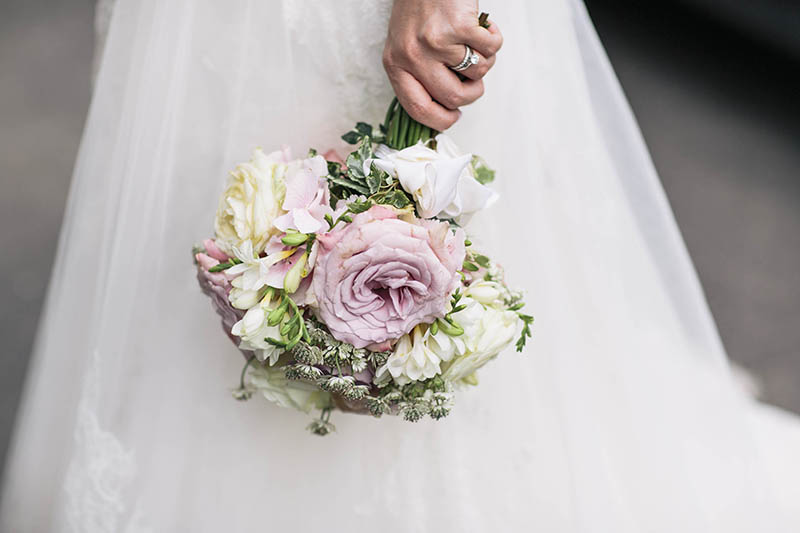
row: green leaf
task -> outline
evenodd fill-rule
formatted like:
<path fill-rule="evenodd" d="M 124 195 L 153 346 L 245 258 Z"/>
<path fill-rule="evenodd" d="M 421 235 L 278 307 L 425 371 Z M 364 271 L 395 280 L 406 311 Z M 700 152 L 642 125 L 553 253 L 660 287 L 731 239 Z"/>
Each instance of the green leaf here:
<path fill-rule="evenodd" d="M 476 180 L 480 183 L 485 185 L 494 181 L 495 175 L 495 171 L 490 169 L 486 167 L 480 167 L 476 169 Z"/>
<path fill-rule="evenodd" d="M 524 348 L 526 344 L 527 338 L 530 338 L 532 336 L 531 327 L 530 327 L 534 320 L 534 316 L 518 313 L 518 316 L 523 323 L 523 327 L 519 338 L 516 343 L 516 351 L 521 352 Z"/>
<path fill-rule="evenodd" d="M 350 212 L 354 214 L 358 214 L 367 211 L 373 204 L 372 200 L 367 199 L 368 200 L 360 200 L 352 202 L 348 204 L 348 208 Z"/>
<path fill-rule="evenodd" d="M 495 180 L 495 171 L 488 167 L 485 161 L 478 156 L 473 156 L 471 163 L 475 174 L 475 179 L 480 183 L 485 185 Z"/>
<path fill-rule="evenodd" d="M 370 194 L 374 194 L 378 192 L 382 181 L 381 176 L 377 173 L 373 172 L 368 176 L 366 178 L 366 182 L 370 192 Z"/>
<path fill-rule="evenodd" d="M 351 180 L 362 182 L 365 178 L 363 171 L 363 162 L 359 156 L 355 152 L 350 154 L 347 158 L 346 163 L 348 168 L 348 172 Z"/>
<path fill-rule="evenodd" d="M 372 157 L 373 153 L 371 139 L 368 137 L 364 137 L 361 144 L 358 149 L 357 153 L 362 162 L 363 162 Z"/>
<path fill-rule="evenodd" d="M 367 123 L 363 122 L 357 122 L 356 127 L 355 125 L 355 130 L 363 136 L 371 137 L 373 129 L 371 125 Z"/>
<path fill-rule="evenodd" d="M 349 179 L 342 177 L 336 178 L 329 178 L 328 181 L 337 185 L 344 187 L 353 191 L 357 192 L 358 194 L 369 195 L 370 193 L 368 188 Z"/>
<path fill-rule="evenodd" d="M 342 139 L 349 144 L 357 144 L 362 136 L 356 131 L 350 131 L 341 136 Z"/>
<path fill-rule="evenodd" d="M 401 209 L 405 208 L 411 205 L 411 201 L 405 193 L 401 191 L 397 190 L 391 195 L 391 200 L 390 204 L 396 208 Z"/>
<path fill-rule="evenodd" d="M 328 161 L 327 163 L 328 171 L 328 175 L 334 177 L 338 177 L 341 173 L 341 164 L 333 161 Z"/>

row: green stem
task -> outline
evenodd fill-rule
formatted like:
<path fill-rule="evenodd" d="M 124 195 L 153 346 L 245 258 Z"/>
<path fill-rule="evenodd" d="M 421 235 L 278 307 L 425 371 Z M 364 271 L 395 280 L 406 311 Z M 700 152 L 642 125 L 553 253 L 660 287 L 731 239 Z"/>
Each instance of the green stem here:
<path fill-rule="evenodd" d="M 399 113 L 396 111 L 393 116 L 391 124 L 390 134 L 389 141 L 389 146 L 394 148 L 398 148 L 398 142 L 399 124 L 400 120 Z M 398 105 L 397 108 L 402 110 L 402 107 Z"/>
<path fill-rule="evenodd" d="M 387 110 L 384 126 L 386 130 L 386 144 L 391 148 L 400 150 L 413 145 L 420 141 L 424 142 L 435 136 L 438 132 L 414 120 L 399 103 L 395 97 Z"/>
<path fill-rule="evenodd" d="M 384 127 L 388 136 L 391 120 L 394 115 L 396 108 L 398 105 L 398 101 L 396 97 L 394 97 L 387 111 L 384 122 Z"/>
<path fill-rule="evenodd" d="M 240 377 L 240 387 L 241 389 L 245 389 L 245 385 L 244 381 L 246 374 L 246 372 L 256 358 L 255 356 L 254 356 L 247 360 L 247 361 L 242 370 Z"/>
<path fill-rule="evenodd" d="M 397 140 L 397 144 L 399 149 L 403 149 L 407 147 L 407 139 L 406 139 L 409 128 L 410 122 L 413 120 L 402 107 L 399 113 L 400 119 L 400 123 L 399 136 Z"/>

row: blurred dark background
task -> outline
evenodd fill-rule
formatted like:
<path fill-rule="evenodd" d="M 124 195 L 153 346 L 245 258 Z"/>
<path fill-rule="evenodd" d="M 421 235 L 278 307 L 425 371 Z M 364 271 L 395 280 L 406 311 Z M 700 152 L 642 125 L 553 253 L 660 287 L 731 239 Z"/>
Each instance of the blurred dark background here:
<path fill-rule="evenodd" d="M 800 130 L 800 84 L 794 76 L 800 66 L 800 8 L 796 2 L 687 0 L 656 3 L 590 0 L 586 2 L 642 129 L 697 268 L 729 355 L 761 381 L 764 400 L 800 413 Z M 4 295 L 0 309 L 0 459 L 5 452 L 50 271 L 69 181 L 90 97 L 94 5 L 87 0 L 0 0 L 0 228 L 0 294 Z"/>

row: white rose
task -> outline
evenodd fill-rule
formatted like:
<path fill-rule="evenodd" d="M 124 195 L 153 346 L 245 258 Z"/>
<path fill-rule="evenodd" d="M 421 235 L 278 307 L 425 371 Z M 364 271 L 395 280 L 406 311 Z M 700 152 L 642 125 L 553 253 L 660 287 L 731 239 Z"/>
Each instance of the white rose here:
<path fill-rule="evenodd" d="M 376 159 L 368 161 L 398 179 L 404 190 L 413 196 L 419 213 L 423 218 L 439 217 L 452 219 L 461 224 L 466 223 L 472 214 L 490 205 L 497 197 L 496 193 L 476 180 L 471 163 L 473 155 L 461 153 L 450 138 L 443 134 L 436 136 L 436 150 L 431 149 L 421 142 L 399 151 L 391 149 L 383 145 L 379 146 L 375 153 Z"/>
<path fill-rule="evenodd" d="M 231 173 L 217 211 L 215 223 L 216 243 L 220 249 L 229 255 L 233 254 L 234 247 L 241 247 L 245 241 L 251 241 L 255 253 L 260 254 L 264 249 L 269 238 L 279 231 L 273 227 L 273 221 L 284 212 L 281 207 L 283 202 L 286 188 L 285 179 L 288 167 L 286 154 L 278 151 L 267 155 L 260 149 L 255 149 L 250 162 L 239 164 Z"/>

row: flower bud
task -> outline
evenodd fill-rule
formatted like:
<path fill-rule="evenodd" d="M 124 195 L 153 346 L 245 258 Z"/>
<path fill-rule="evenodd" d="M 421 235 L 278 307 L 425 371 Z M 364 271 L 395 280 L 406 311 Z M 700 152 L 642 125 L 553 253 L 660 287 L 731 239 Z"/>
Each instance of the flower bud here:
<path fill-rule="evenodd" d="M 490 305 L 502 300 L 502 294 L 501 288 L 496 282 L 481 281 L 471 284 L 466 292 L 467 295 L 482 304 L 486 305 Z"/>
<path fill-rule="evenodd" d="M 295 292 L 297 290 L 302 279 L 308 256 L 307 251 L 301 255 L 299 260 L 293 265 L 287 273 L 284 279 L 284 288 L 286 292 L 290 294 Z"/>
<path fill-rule="evenodd" d="M 295 247 L 307 242 L 309 235 L 302 233 L 291 233 L 284 236 L 281 241 L 285 246 Z"/>
<path fill-rule="evenodd" d="M 458 336 L 463 334 L 465 330 L 458 325 L 445 319 L 438 319 L 437 321 L 439 329 L 449 336 Z"/>
<path fill-rule="evenodd" d="M 267 318 L 267 322 L 269 326 L 275 326 L 280 323 L 283 318 L 288 306 L 288 297 L 285 297 L 279 306 L 274 309 L 269 313 Z"/>

